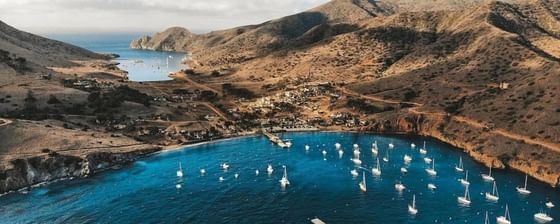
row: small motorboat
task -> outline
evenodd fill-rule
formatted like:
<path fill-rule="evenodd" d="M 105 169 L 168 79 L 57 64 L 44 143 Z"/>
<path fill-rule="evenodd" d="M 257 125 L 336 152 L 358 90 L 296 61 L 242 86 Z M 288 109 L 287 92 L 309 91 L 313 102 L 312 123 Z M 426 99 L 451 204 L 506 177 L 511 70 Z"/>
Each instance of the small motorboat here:
<path fill-rule="evenodd" d="M 305 150 L 308 151 L 310 150 L 310 146 L 309 145 L 305 145 Z"/>
<path fill-rule="evenodd" d="M 410 163 L 412 161 L 412 157 L 408 155 L 405 155 L 403 159 L 405 163 Z"/>
<path fill-rule="evenodd" d="M 338 151 L 341 147 L 341 144 L 339 143 L 335 143 L 335 147 Z"/>
<path fill-rule="evenodd" d="M 428 189 L 433 191 L 437 189 L 436 185 L 431 183 L 427 185 Z"/>
<path fill-rule="evenodd" d="M 359 176 L 359 174 L 357 170 L 356 169 L 352 169 L 354 170 L 350 170 L 352 171 L 350 172 L 353 177 L 355 177 Z"/>
<path fill-rule="evenodd" d="M 235 173 L 234 176 L 235 179 L 238 179 L 239 178 L 239 174 L 237 173 Z"/>
<path fill-rule="evenodd" d="M 257 176 L 261 173 L 260 172 L 257 168 L 257 170 L 255 170 L 256 177 Z"/>
<path fill-rule="evenodd" d="M 429 164 L 432 163 L 432 159 L 431 159 L 427 157 L 425 158 L 424 159 L 425 163 Z"/>
<path fill-rule="evenodd" d="M 322 151 L 323 156 L 326 156 L 327 155 L 327 151 L 325 150 Z"/>
<path fill-rule="evenodd" d="M 395 189 L 400 192 L 404 191 L 406 188 L 404 184 L 403 186 L 403 184 L 399 182 L 400 183 L 395 184 Z"/>
<path fill-rule="evenodd" d="M 550 201 L 545 204 L 547 208 L 553 208 L 556 206 L 551 202 Z"/>
<path fill-rule="evenodd" d="M 339 158 L 342 158 L 344 154 L 344 151 L 342 150 L 338 150 Z"/>
<path fill-rule="evenodd" d="M 411 147 L 412 149 L 416 148 L 416 145 L 413 143 L 411 143 Z"/>
<path fill-rule="evenodd" d="M 201 176 L 204 176 L 206 174 L 206 170 L 205 169 L 201 169 L 200 172 Z"/>
<path fill-rule="evenodd" d="M 400 168 L 401 173 L 405 174 L 409 172 L 408 171 L 407 168 L 403 167 Z"/>
<path fill-rule="evenodd" d="M 222 182 L 226 179 L 223 177 L 219 177 L 219 181 Z"/>
<path fill-rule="evenodd" d="M 392 143 L 391 142 L 388 146 L 389 149 L 394 149 L 395 145 Z"/>
<path fill-rule="evenodd" d="M 226 163 L 222 163 L 221 166 L 223 170 L 227 171 L 229 169 L 230 165 Z"/>

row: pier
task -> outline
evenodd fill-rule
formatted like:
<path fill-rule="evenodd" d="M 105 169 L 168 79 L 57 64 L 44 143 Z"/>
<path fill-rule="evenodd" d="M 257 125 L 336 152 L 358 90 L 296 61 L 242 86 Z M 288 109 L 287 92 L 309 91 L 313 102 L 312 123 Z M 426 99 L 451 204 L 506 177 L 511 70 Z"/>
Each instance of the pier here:
<path fill-rule="evenodd" d="M 290 143 L 292 142 L 285 142 L 285 141 L 281 139 L 277 136 L 263 129 L 262 131 L 263 135 L 265 135 L 272 143 L 276 144 L 282 148 L 290 148 L 292 144 Z"/>

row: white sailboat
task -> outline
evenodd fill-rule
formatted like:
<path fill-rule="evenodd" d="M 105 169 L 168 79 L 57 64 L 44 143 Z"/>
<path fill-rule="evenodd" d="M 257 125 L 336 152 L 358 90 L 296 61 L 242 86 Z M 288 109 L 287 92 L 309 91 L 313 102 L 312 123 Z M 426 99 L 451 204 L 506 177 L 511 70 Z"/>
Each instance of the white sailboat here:
<path fill-rule="evenodd" d="M 309 145 L 305 145 L 305 150 L 308 151 L 310 150 L 310 146 Z"/>
<path fill-rule="evenodd" d="M 356 149 L 353 151 L 354 157 L 360 157 L 361 152 L 360 151 L 359 149 Z"/>
<path fill-rule="evenodd" d="M 366 192 L 367 191 L 367 187 L 366 182 L 365 172 L 363 172 L 363 178 L 361 182 L 359 184 L 360 189 L 362 192 Z"/>
<path fill-rule="evenodd" d="M 350 170 L 352 171 L 350 172 L 353 177 L 355 177 L 359 176 L 359 174 L 357 170 L 356 169 L 352 169 L 354 170 Z"/>
<path fill-rule="evenodd" d="M 381 171 L 379 158 L 377 158 L 377 166 L 373 168 L 372 167 L 372 171 L 373 175 L 378 176 L 382 175 L 381 174 Z"/>
<path fill-rule="evenodd" d="M 464 167 L 462 157 L 460 157 L 459 163 L 455 168 L 456 171 L 458 172 L 462 172 L 464 171 Z"/>
<path fill-rule="evenodd" d="M 531 192 L 532 191 L 528 190 L 527 185 L 528 178 L 528 174 L 526 174 L 524 187 L 522 188 L 520 187 L 516 187 L 516 189 L 518 192 L 518 193 L 526 195 L 531 194 Z"/>
<path fill-rule="evenodd" d="M 341 148 L 341 144 L 339 143 L 335 143 L 335 149 L 339 150 Z"/>
<path fill-rule="evenodd" d="M 465 185 L 466 186 L 470 185 L 470 182 L 468 180 L 468 169 L 465 173 L 465 177 L 462 179 L 460 179 L 461 184 Z"/>
<path fill-rule="evenodd" d="M 205 169 L 201 169 L 200 172 L 201 176 L 204 176 L 206 174 L 206 170 Z"/>
<path fill-rule="evenodd" d="M 418 211 L 416 207 L 415 195 L 414 193 L 413 198 L 412 204 L 409 204 L 408 207 L 408 212 L 413 215 L 415 215 L 419 212 Z"/>
<path fill-rule="evenodd" d="M 274 170 L 271 164 L 268 164 L 267 169 L 268 176 L 269 175 L 271 175 L 272 174 Z"/>
<path fill-rule="evenodd" d="M 466 185 L 465 192 L 464 196 L 462 196 L 458 197 L 458 202 L 461 204 L 466 205 L 470 205 L 471 203 L 470 195 L 469 191 L 469 187 L 467 186 Z"/>
<path fill-rule="evenodd" d="M 488 211 L 486 211 L 484 224 L 490 224 L 490 222 L 489 218 Z"/>
<path fill-rule="evenodd" d="M 405 163 L 410 163 L 412 161 L 412 157 L 408 155 L 405 155 L 403 159 Z"/>
<path fill-rule="evenodd" d="M 486 181 L 490 182 L 494 181 L 494 177 L 492 177 L 492 167 L 490 166 L 489 170 L 489 174 L 481 174 L 482 177 L 484 181 Z"/>
<path fill-rule="evenodd" d="M 490 192 L 486 192 L 485 195 L 486 199 L 493 202 L 497 202 L 499 199 L 499 194 L 497 188 L 496 181 L 494 181 L 493 184 L 493 188 L 491 194 Z"/>
<path fill-rule="evenodd" d="M 179 168 L 176 172 L 177 177 L 183 177 L 183 171 L 181 162 L 179 162 Z"/>
<path fill-rule="evenodd" d="M 342 150 L 338 150 L 339 158 L 342 158 L 344 154 L 344 151 Z"/>
<path fill-rule="evenodd" d="M 504 216 L 501 216 L 497 217 L 497 223 L 500 224 L 511 224 L 511 219 L 508 206 L 506 203 L 505 212 Z"/>
<path fill-rule="evenodd" d="M 432 163 L 432 159 L 428 157 L 427 157 L 425 158 L 424 159 L 425 163 L 429 164 Z"/>
<path fill-rule="evenodd" d="M 412 149 L 416 148 L 416 145 L 413 143 L 411 143 L 411 147 Z"/>
<path fill-rule="evenodd" d="M 355 158 L 351 159 L 354 164 L 358 166 L 359 166 L 363 163 L 362 162 L 359 157 L 359 153 Z"/>
<path fill-rule="evenodd" d="M 427 185 L 428 189 L 433 191 L 437 189 L 436 185 L 431 183 Z"/>
<path fill-rule="evenodd" d="M 553 204 L 554 203 L 550 201 L 545 204 L 547 208 L 553 208 L 556 206 Z"/>
<path fill-rule="evenodd" d="M 424 140 L 423 148 L 422 148 L 419 150 L 420 154 L 425 154 L 423 155 L 427 154 L 426 143 Z"/>
<path fill-rule="evenodd" d="M 260 173 L 260 172 L 257 168 L 257 170 L 255 170 L 255 174 L 257 177 Z"/>
<path fill-rule="evenodd" d="M 286 166 L 283 166 L 284 170 L 284 173 L 282 179 L 280 181 L 281 187 L 284 188 L 289 185 L 290 185 L 290 183 L 288 179 L 287 173 L 287 169 Z"/>
<path fill-rule="evenodd" d="M 378 155 L 378 151 L 379 153 L 378 149 L 377 142 L 376 140 L 372 145 L 372 149 L 371 150 L 373 155 Z"/>
<path fill-rule="evenodd" d="M 534 219 L 540 223 L 548 223 L 553 221 L 554 219 L 545 212 L 544 211 L 540 211 L 542 212 L 537 213 L 534 215 Z"/>
<path fill-rule="evenodd" d="M 429 175 L 434 176 L 438 175 L 437 174 L 437 171 L 435 169 L 435 161 L 436 160 L 432 161 L 432 166 L 431 168 L 427 168 L 426 171 Z"/>
<path fill-rule="evenodd" d="M 389 149 L 394 149 L 395 145 L 391 142 L 388 146 Z"/>
<path fill-rule="evenodd" d="M 383 161 L 385 162 L 389 162 L 389 152 L 387 149 L 386 154 L 386 155 L 387 156 L 383 157 Z"/>
<path fill-rule="evenodd" d="M 219 177 L 219 181 L 222 182 L 226 179 L 223 177 Z"/>

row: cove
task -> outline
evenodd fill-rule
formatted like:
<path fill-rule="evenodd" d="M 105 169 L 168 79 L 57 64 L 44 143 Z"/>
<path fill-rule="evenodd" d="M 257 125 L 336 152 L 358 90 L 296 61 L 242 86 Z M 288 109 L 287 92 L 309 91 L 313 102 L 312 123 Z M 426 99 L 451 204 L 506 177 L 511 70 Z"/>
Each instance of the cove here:
<path fill-rule="evenodd" d="M 485 211 L 489 212 L 491 223 L 495 223 L 496 217 L 502 215 L 507 203 L 511 212 L 512 223 L 535 223 L 533 215 L 542 210 L 546 211 L 557 220 L 560 216 L 558 208 L 546 209 L 545 204 L 548 200 L 560 205 L 560 195 L 558 190 L 529 178 L 528 187 L 533 193 L 527 196 L 519 195 L 514 188 L 523 184 L 526 175 L 509 170 L 494 170 L 493 175 L 497 182 L 500 198 L 498 202 L 487 201 L 482 193 L 492 191 L 492 183 L 483 181 L 480 175 L 489 171 L 458 149 L 430 138 L 332 132 L 309 132 L 305 133 L 284 133 L 281 138 L 290 139 L 293 145 L 290 149 L 282 149 L 272 144 L 263 136 L 244 137 L 189 147 L 174 151 L 165 152 L 136 162 L 122 169 L 100 173 L 90 178 L 59 182 L 34 189 L 27 194 L 15 193 L 0 197 L 0 222 L 5 223 L 309 223 L 310 219 L 317 217 L 328 223 L 483 223 Z M 351 160 L 353 144 L 359 144 L 367 183 L 367 192 L 361 192 L 358 185 L 362 177 L 352 177 L 350 171 L 356 168 Z M 469 171 L 471 202 L 470 206 L 459 205 L 456 198 L 464 194 L 465 187 L 457 180 L 465 175 L 454 169 L 462 156 L 465 169 Z M 374 141 L 378 142 L 380 159 L 388 154 L 389 163 L 381 161 L 382 174 L 379 178 L 372 175 L 371 168 L 376 165 L 377 157 L 372 154 L 371 146 Z M 287 167 L 288 175 L 291 185 L 282 190 L 279 183 L 283 165 Z M 437 176 L 429 176 L 424 169 L 430 167 L 424 160 L 425 156 L 434 159 Z M 410 215 L 407 211 L 407 205 L 411 202 L 415 193 L 418 214 Z M 402 192 L 396 192 L 394 184 L 401 181 L 407 188 Z M 335 148 L 335 143 L 340 143 L 345 153 L 341 159 Z M 175 175 L 181 161 L 184 174 L 182 179 Z M 427 147 L 427 155 L 420 154 L 419 149 L 425 140 Z M 412 157 L 411 163 L 405 166 L 403 159 L 405 154 Z M 274 172 L 269 176 L 266 171 L 268 163 L 273 166 Z M 434 191 L 427 189 L 427 183 L 434 183 L 438 188 Z M 219 165 L 226 162 L 231 166 L 226 172 Z M 399 170 L 404 166 L 409 170 L 405 175 Z M 202 176 L 199 169 L 206 169 L 206 174 Z M 387 149 L 390 143 L 394 144 L 394 149 Z M 411 149 L 410 143 L 418 145 L 415 149 Z M 309 151 L 305 151 L 305 145 L 309 145 Z"/>

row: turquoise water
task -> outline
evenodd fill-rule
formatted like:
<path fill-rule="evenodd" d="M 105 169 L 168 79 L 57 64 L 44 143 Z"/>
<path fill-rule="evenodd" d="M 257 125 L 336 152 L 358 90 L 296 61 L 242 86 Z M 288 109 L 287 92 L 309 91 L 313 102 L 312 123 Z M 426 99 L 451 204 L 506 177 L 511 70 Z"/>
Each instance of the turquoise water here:
<path fill-rule="evenodd" d="M 60 34 L 56 35 L 45 35 L 50 38 L 66 42 L 100 53 L 113 53 L 121 56 L 116 61 L 120 63 L 119 67 L 129 72 L 129 79 L 133 81 L 156 81 L 169 80 L 168 73 L 178 71 L 188 67 L 180 62 L 186 55 L 182 53 L 166 52 L 160 52 L 130 49 L 129 45 L 132 40 L 141 36 L 143 34 L 89 34 L 76 34 L 72 35 L 68 34 L 62 35 Z"/>
<path fill-rule="evenodd" d="M 509 204 L 513 223 L 534 223 L 533 214 L 541 210 L 548 198 L 560 206 L 560 195 L 558 190 L 529 178 L 529 188 L 534 193 L 524 197 L 515 192 L 515 187 L 523 184 L 525 175 L 510 171 L 495 171 L 494 176 L 497 180 L 500 196 L 499 203 L 487 202 L 481 193 L 492 189 L 492 184 L 483 182 L 480 175 L 488 170 L 472 160 L 457 149 L 430 139 L 395 136 L 381 136 L 365 134 L 316 132 L 312 133 L 286 133 L 283 138 L 292 139 L 294 144 L 290 150 L 280 149 L 261 136 L 241 138 L 207 144 L 159 154 L 142 160 L 122 169 L 102 173 L 87 179 L 60 182 L 34 189 L 28 194 L 15 193 L 0 197 L 0 222 L 7 223 L 277 223 L 309 223 L 309 219 L 317 217 L 328 223 L 483 223 L 485 211 L 490 211 L 491 223 L 495 223 L 495 217 L 503 214 L 505 203 Z M 368 191 L 363 194 L 359 189 L 358 184 L 361 178 L 354 179 L 349 172 L 354 166 L 350 159 L 353 143 L 361 145 L 363 166 L 370 168 L 376 163 L 371 151 L 371 142 L 378 140 L 381 157 L 389 151 L 389 163 L 382 162 L 382 174 L 379 179 L 366 172 Z M 457 180 L 463 176 L 453 168 L 462 155 L 465 167 L 470 172 L 472 204 L 468 207 L 457 204 L 457 196 L 463 195 L 465 189 Z M 427 142 L 428 156 L 436 161 L 437 177 L 430 177 L 424 170 L 427 166 L 418 150 L 412 150 L 410 146 L 411 141 L 421 146 L 423 141 Z M 282 176 L 282 165 L 286 165 L 291 185 L 285 189 L 280 188 L 279 180 Z M 404 154 L 410 154 L 414 159 L 408 167 L 408 174 L 400 174 Z M 414 216 L 408 214 L 407 209 L 413 194 L 416 194 L 418 214 Z M 394 190 L 395 181 L 400 181 L 408 187 L 402 194 Z M 344 158 L 339 158 L 333 145 L 337 142 L 341 143 L 344 150 Z M 180 161 L 184 169 L 185 178 L 179 178 L 175 175 Z M 275 171 L 270 177 L 265 173 L 268 163 L 273 164 Z M 232 167 L 225 173 L 220 166 L 221 162 L 228 162 Z M 556 209 L 548 210 L 555 219 L 560 219 L 560 212 Z M 427 189 L 427 183 L 435 183 L 439 188 L 433 192 Z M 199 175 L 201 167 L 207 170 L 206 176 Z M 307 153 L 304 148 L 305 143 L 312 147 Z M 396 148 L 389 150 L 387 145 L 392 142 Z M 325 159 L 321 152 L 324 148 L 328 153 Z M 260 169 L 260 175 L 255 175 L 255 169 Z M 226 178 L 222 183 L 218 180 L 220 176 Z M 239 173 L 239 178 L 235 180 L 234 173 Z"/>

